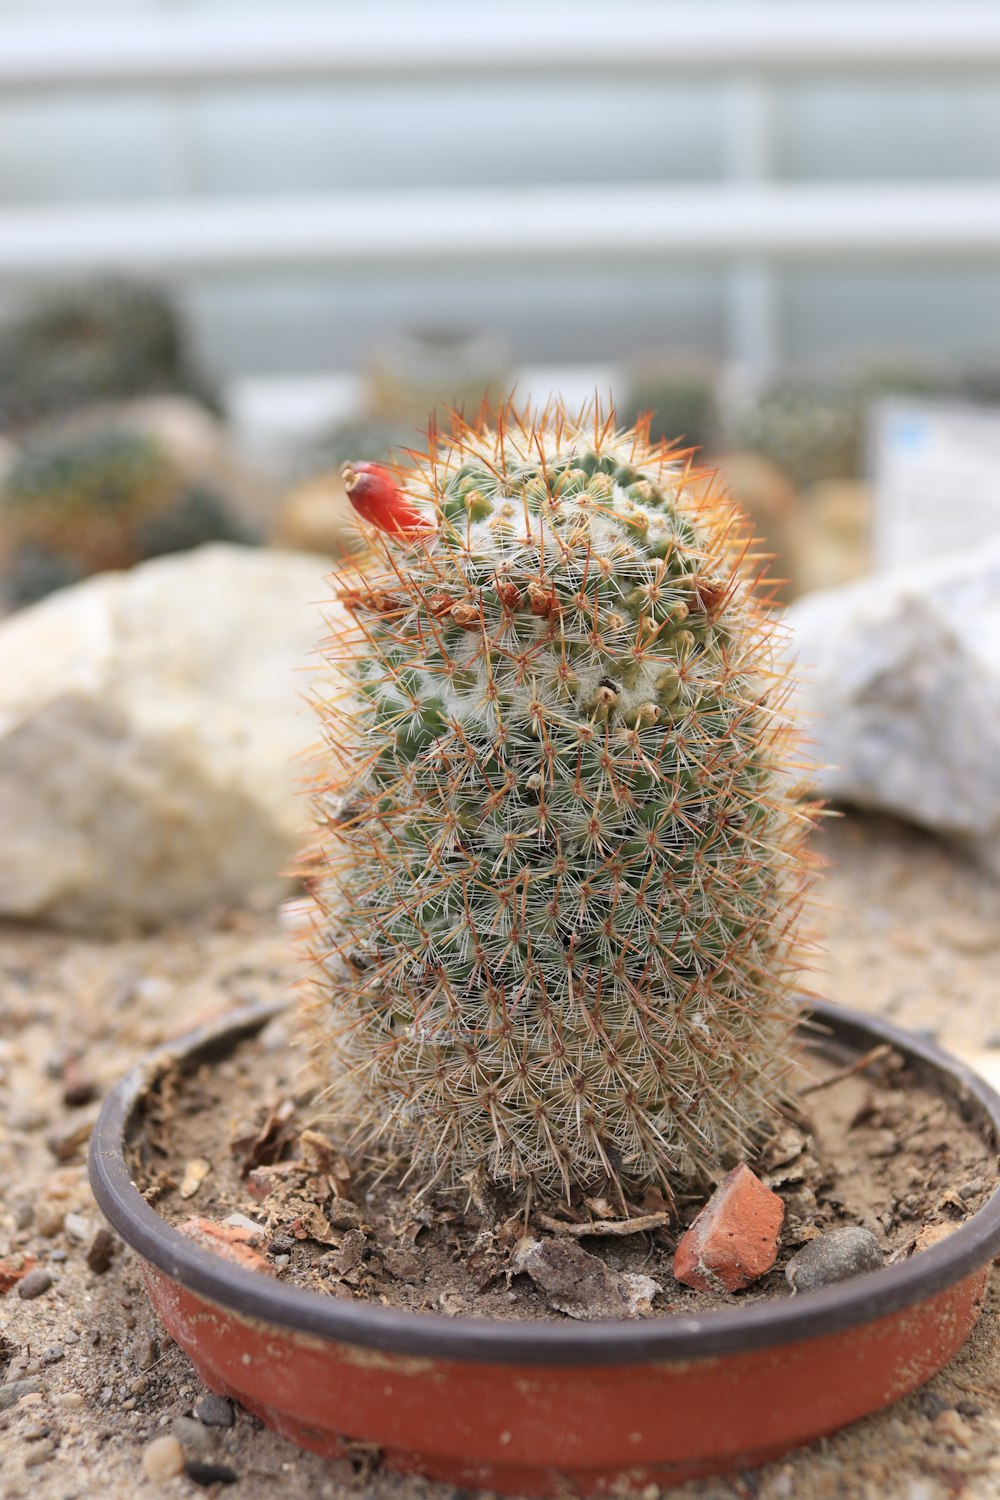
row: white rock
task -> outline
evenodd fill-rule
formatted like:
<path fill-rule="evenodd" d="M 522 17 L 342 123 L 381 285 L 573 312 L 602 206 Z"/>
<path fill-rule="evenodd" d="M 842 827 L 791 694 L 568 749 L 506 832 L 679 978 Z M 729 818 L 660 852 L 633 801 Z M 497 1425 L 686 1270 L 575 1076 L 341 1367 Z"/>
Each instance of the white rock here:
<path fill-rule="evenodd" d="M 806 596 L 790 607 L 787 618 L 802 680 L 797 704 L 809 714 L 817 790 L 833 801 L 887 811 L 963 843 L 1000 873 L 1000 544 L 912 569 L 874 576 L 849 586 Z"/>
<path fill-rule="evenodd" d="M 288 886 L 279 877 L 302 839 L 308 810 L 300 789 L 305 769 L 292 758 L 315 740 L 314 716 L 305 703 L 312 653 L 324 631 L 322 602 L 330 597 L 323 562 L 315 557 L 216 545 L 150 562 L 128 573 L 102 575 L 57 593 L 0 624 L 0 916 L 106 928 L 129 923 L 156 923 L 202 910 L 206 904 L 270 900 Z"/>

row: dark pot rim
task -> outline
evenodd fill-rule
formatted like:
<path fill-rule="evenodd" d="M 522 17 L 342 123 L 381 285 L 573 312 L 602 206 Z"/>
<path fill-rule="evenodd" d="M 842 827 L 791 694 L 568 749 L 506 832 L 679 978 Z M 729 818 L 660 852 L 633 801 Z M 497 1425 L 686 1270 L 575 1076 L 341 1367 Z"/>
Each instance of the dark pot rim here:
<path fill-rule="evenodd" d="M 142 1258 L 181 1287 L 240 1315 L 312 1336 L 404 1356 L 522 1365 L 582 1366 L 712 1358 L 816 1338 L 873 1321 L 934 1296 L 984 1265 L 1000 1250 L 1000 1186 L 973 1216 L 942 1241 L 907 1259 L 821 1290 L 697 1316 L 665 1315 L 639 1321 L 551 1322 L 457 1318 L 335 1298 L 289 1285 L 239 1267 L 202 1248 L 168 1224 L 144 1199 L 130 1176 L 125 1150 L 144 1095 L 166 1067 L 181 1062 L 189 1066 L 215 1059 L 259 1031 L 285 1007 L 274 1005 L 244 1010 L 159 1049 L 122 1079 L 106 1098 L 91 1139 L 88 1170 L 97 1202 L 114 1229 Z M 1000 1141 L 1000 1096 L 971 1069 L 930 1042 L 874 1016 L 816 999 L 803 1004 L 803 1022 L 860 1055 L 879 1043 L 888 1043 L 974 1119 L 995 1148 Z"/>

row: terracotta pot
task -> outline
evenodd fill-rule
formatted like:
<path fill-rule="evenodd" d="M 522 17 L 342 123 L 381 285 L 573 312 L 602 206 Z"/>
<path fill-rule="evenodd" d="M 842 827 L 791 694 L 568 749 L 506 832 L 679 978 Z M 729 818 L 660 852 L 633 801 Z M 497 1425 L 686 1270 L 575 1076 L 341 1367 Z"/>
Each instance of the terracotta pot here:
<path fill-rule="evenodd" d="M 207 1386 L 234 1399 L 285 1436 L 323 1455 L 338 1456 L 374 1444 L 388 1467 L 458 1484 L 522 1495 L 595 1494 L 753 1466 L 894 1401 L 926 1380 L 960 1350 L 980 1311 L 990 1261 L 1000 1247 L 1000 1192 L 945 1240 L 899 1263 L 822 1290 L 696 1317 L 666 1316 L 631 1322 L 494 1322 L 399 1311 L 302 1290 L 230 1264 L 174 1230 L 144 1201 L 130 1177 L 125 1154 L 152 1082 L 169 1063 L 189 1067 L 221 1057 L 261 1028 L 274 1011 L 248 1013 L 158 1053 L 118 1085 L 106 1101 L 93 1137 L 89 1167 L 96 1198 L 115 1229 L 143 1258 L 149 1294 L 169 1333 L 188 1352 Z M 886 1041 L 976 1123 L 993 1146 L 1000 1138 L 1000 1098 L 960 1062 L 875 1018 L 818 1003 L 811 1014 L 829 1034 L 822 1050 L 850 1059 Z"/>

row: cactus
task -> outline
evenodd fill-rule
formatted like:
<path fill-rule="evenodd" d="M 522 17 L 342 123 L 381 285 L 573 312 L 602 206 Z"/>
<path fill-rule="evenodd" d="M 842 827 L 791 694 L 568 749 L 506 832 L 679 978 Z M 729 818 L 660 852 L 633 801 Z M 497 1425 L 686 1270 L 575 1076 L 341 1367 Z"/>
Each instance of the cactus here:
<path fill-rule="evenodd" d="M 332 1110 L 354 1149 L 419 1183 L 453 1186 L 483 1171 L 520 1201 L 566 1195 L 604 1178 L 627 1190 L 709 1181 L 774 1118 L 789 1065 L 799 947 L 797 918 L 808 881 L 803 839 L 810 813 L 797 805 L 787 772 L 791 737 L 769 619 L 730 505 L 695 481 L 689 458 L 589 411 L 575 421 L 556 403 L 537 415 L 510 409 L 436 439 L 415 472 L 360 465 L 346 477 L 375 548 L 368 563 L 338 586 L 344 613 L 326 648 L 335 684 L 316 694 L 325 745 L 316 795 L 318 838 L 305 863 L 317 907 L 302 1011 Z"/>
<path fill-rule="evenodd" d="M 22 447 L 0 489 L 0 569 L 11 604 L 28 604 L 55 588 L 102 570 L 127 567 L 147 557 L 186 548 L 211 540 L 244 540 L 221 499 L 201 486 L 190 484 L 154 440 L 122 426 L 85 422 L 36 429 Z"/>
<path fill-rule="evenodd" d="M 256 541 L 251 532 L 235 519 L 223 498 L 205 485 L 191 482 L 181 486 L 170 504 L 140 520 L 136 530 L 137 545 L 142 559 L 188 550 L 209 542 L 224 542 L 248 545 Z"/>
<path fill-rule="evenodd" d="M 180 321 L 168 297 L 159 288 L 121 277 L 108 277 L 44 293 L 9 324 L 0 343 L 0 427 L 21 427 L 72 412 L 82 406 L 152 393 L 185 393 L 218 412 L 219 400 L 190 362 Z"/>
<path fill-rule="evenodd" d="M 716 390 L 719 377 L 709 362 L 690 357 L 674 356 L 647 359 L 634 367 L 630 374 L 624 399 L 619 406 L 619 414 L 625 425 L 631 425 L 647 412 L 651 413 L 650 437 L 655 440 L 683 440 L 684 446 L 703 450 L 717 447 L 719 416 Z"/>
<path fill-rule="evenodd" d="M 729 435 L 734 445 L 759 453 L 777 465 L 800 487 L 834 479 L 854 479 L 864 476 L 869 415 L 872 403 L 887 396 L 947 395 L 949 383 L 944 377 L 919 365 L 888 361 L 865 365 L 839 380 L 802 376 L 785 376 L 768 386 L 751 406 L 736 418 Z"/>
<path fill-rule="evenodd" d="M 734 445 L 762 455 L 787 474 L 796 485 L 804 485 L 825 479 L 857 475 L 861 461 L 858 404 L 854 394 L 834 383 L 787 377 L 772 383 L 736 420 L 731 434 Z"/>

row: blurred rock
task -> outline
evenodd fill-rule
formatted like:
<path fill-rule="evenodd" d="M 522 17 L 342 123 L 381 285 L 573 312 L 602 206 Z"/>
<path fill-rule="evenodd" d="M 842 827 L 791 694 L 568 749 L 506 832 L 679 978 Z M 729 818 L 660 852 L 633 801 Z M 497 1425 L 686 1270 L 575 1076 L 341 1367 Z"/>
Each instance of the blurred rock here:
<path fill-rule="evenodd" d="M 278 501 L 270 536 L 272 545 L 339 558 L 356 553 L 363 545 L 356 516 L 348 500 L 342 477 L 343 465 L 361 460 L 405 468 L 411 467 L 410 451 L 426 446 L 426 435 L 416 425 L 365 419 L 355 419 L 334 424 L 318 435 L 300 457 L 297 483 Z"/>
<path fill-rule="evenodd" d="M 356 516 L 350 506 L 340 472 L 334 470 L 319 474 L 297 486 L 286 495 L 279 506 L 271 538 L 273 546 L 320 554 L 330 558 L 347 556 L 360 549 L 362 542 Z"/>
<path fill-rule="evenodd" d="M 811 778 L 817 790 L 832 801 L 887 811 L 961 843 L 1000 875 L 1000 543 L 986 548 L 801 598 L 786 613 L 801 682 L 796 705 L 809 715 L 810 754 L 817 765 Z"/>
<path fill-rule="evenodd" d="M 222 420 L 194 399 L 180 395 L 165 394 L 147 396 L 94 409 L 92 420 L 112 420 L 128 429 L 157 441 L 186 479 L 226 496 L 239 520 L 257 527 L 269 516 L 274 504 L 274 486 L 249 469 L 237 456 L 231 436 Z"/>
<path fill-rule="evenodd" d="M 288 886 L 280 877 L 302 836 L 306 810 L 299 788 L 304 769 L 291 759 L 315 738 L 311 715 L 303 705 L 310 654 L 323 629 L 318 603 L 330 594 L 317 558 L 218 545 L 148 563 L 126 574 L 104 574 L 53 596 L 0 624 L 0 820 L 5 854 L 0 864 L 0 915 L 101 929 L 159 922 L 203 910 L 206 904 L 269 901 Z"/>
<path fill-rule="evenodd" d="M 801 494 L 789 537 L 795 593 L 802 594 L 852 583 L 870 570 L 870 535 L 874 505 L 870 488 L 858 480 L 827 480 L 809 486 Z"/>
<path fill-rule="evenodd" d="M 788 581 L 778 590 L 778 597 L 783 599 L 798 591 L 797 558 L 795 547 L 795 528 L 797 520 L 797 497 L 795 489 L 786 474 L 762 455 L 746 450 L 733 450 L 722 454 L 711 461 L 718 469 L 719 481 L 747 517 L 760 550 L 774 557 L 767 570 L 771 579 Z"/>

